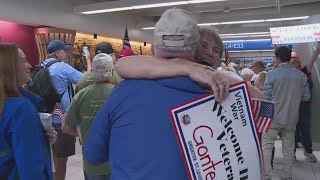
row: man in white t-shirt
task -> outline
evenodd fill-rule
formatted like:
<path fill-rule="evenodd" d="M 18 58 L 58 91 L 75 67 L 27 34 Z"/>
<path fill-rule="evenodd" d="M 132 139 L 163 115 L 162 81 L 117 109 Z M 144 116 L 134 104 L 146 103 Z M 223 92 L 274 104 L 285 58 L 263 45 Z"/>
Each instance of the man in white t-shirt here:
<path fill-rule="evenodd" d="M 258 60 L 254 60 L 252 63 L 252 70 L 253 70 L 255 75 L 252 77 L 251 82 L 255 87 L 258 83 L 258 79 L 259 73 L 263 72 L 265 71 L 265 67 L 264 63 L 260 60 L 256 59 Z"/>

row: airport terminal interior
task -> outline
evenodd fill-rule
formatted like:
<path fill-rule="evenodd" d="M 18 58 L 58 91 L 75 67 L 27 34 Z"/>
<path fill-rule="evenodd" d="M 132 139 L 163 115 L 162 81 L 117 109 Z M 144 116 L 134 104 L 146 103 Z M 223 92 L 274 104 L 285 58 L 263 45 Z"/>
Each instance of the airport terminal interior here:
<path fill-rule="evenodd" d="M 320 0 L 0 0 L 0 179 L 55 180 L 197 180 L 203 179 L 236 180 L 320 180 L 320 53 Z"/>

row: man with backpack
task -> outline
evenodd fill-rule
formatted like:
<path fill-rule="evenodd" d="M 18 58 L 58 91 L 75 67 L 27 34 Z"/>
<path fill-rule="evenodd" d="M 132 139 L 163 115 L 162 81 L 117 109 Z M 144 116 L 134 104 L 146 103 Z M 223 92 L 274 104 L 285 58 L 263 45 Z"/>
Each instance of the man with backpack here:
<path fill-rule="evenodd" d="M 48 58 L 41 64 L 46 66 L 49 72 L 50 79 L 48 85 L 51 82 L 56 92 L 61 98 L 61 104 L 64 111 L 63 114 L 67 110 L 70 104 L 72 97 L 73 93 L 72 84 L 76 84 L 83 74 L 65 62 L 67 59 L 67 51 L 71 49 L 71 45 L 66 45 L 63 41 L 59 40 L 54 40 L 49 43 L 48 48 Z M 54 174 L 54 180 L 64 180 L 66 172 L 66 164 L 69 156 L 75 155 L 75 137 L 63 133 L 61 129 L 64 122 L 60 122 L 60 126 L 56 126 L 56 130 L 58 133 L 58 137 L 56 142 L 53 146 L 53 150 L 55 166 L 56 170 Z M 53 115 L 53 123 L 59 123 L 59 116 Z M 91 63 L 90 61 L 86 63 Z"/>

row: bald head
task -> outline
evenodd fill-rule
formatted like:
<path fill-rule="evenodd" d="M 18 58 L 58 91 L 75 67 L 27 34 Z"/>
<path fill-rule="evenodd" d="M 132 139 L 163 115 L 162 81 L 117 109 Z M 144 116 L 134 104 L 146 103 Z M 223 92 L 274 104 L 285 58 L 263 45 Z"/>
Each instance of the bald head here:
<path fill-rule="evenodd" d="M 254 60 L 252 64 L 252 70 L 253 70 L 255 74 L 257 74 L 265 70 L 265 66 L 263 62 L 260 60 Z"/>

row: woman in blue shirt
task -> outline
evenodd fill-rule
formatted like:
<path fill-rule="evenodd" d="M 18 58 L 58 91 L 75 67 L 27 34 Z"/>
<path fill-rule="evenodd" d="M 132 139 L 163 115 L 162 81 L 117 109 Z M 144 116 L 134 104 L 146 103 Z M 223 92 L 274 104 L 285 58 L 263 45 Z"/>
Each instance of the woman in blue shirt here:
<path fill-rule="evenodd" d="M 27 99 L 21 96 L 18 90 L 21 82 L 26 82 L 30 77 L 30 65 L 23 56 L 23 52 L 17 48 L 17 46 L 13 44 L 0 44 L 0 179 L 6 179 L 11 180 L 15 179 L 26 180 L 35 179 L 48 180 L 52 180 L 52 173 L 50 155 L 49 143 L 46 137 L 39 118 L 38 112 L 32 103 Z"/>

